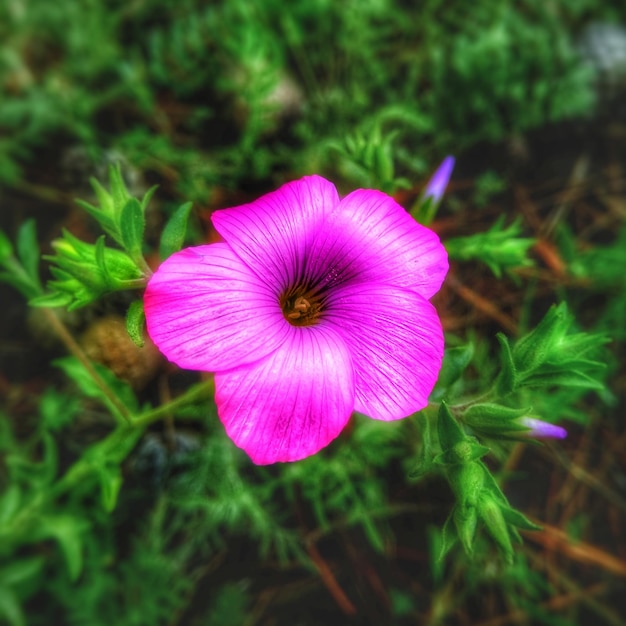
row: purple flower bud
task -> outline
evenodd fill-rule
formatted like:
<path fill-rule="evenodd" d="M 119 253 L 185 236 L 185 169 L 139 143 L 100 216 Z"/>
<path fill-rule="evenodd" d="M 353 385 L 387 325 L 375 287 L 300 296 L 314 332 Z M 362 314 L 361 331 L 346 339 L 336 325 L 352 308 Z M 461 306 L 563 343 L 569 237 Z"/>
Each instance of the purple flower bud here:
<path fill-rule="evenodd" d="M 423 195 L 424 199 L 431 197 L 434 203 L 436 204 L 440 202 L 448 183 L 455 164 L 455 159 L 452 155 L 445 158 L 431 178 L 426 187 Z"/>
<path fill-rule="evenodd" d="M 533 418 L 529 417 L 521 417 L 518 422 L 531 429 L 527 434 L 532 437 L 543 438 L 564 439 L 567 435 L 567 431 L 562 427 Z"/>

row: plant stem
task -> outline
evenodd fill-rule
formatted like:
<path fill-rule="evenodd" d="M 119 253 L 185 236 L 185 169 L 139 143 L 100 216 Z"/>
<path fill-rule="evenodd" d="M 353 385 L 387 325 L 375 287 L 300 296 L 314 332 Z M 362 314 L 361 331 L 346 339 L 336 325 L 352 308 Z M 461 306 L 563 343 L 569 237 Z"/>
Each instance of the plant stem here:
<path fill-rule="evenodd" d="M 158 407 L 149 410 L 141 414 L 133 419 L 133 426 L 140 427 L 146 426 L 168 415 L 176 409 L 197 400 L 202 399 L 204 395 L 207 399 L 213 396 L 214 392 L 214 381 L 212 377 L 191 387 L 185 392 L 171 401 Z"/>
<path fill-rule="evenodd" d="M 53 310 L 49 308 L 42 308 L 41 310 L 49 323 L 63 342 L 70 353 L 81 362 L 83 366 L 92 378 L 95 384 L 100 388 L 112 405 L 118 415 L 129 424 L 133 423 L 131 413 L 128 409 L 119 399 L 115 393 L 102 378 L 97 371 L 82 349 Z"/>

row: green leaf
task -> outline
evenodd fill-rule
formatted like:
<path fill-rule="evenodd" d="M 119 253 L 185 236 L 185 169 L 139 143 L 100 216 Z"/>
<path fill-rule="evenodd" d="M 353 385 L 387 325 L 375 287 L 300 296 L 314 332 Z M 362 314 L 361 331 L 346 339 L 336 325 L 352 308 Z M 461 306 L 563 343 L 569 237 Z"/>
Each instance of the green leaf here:
<path fill-rule="evenodd" d="M 122 473 L 118 465 L 101 465 L 97 467 L 97 473 L 100 484 L 101 500 L 104 510 L 109 513 L 115 509 L 120 489 L 123 483 Z"/>
<path fill-rule="evenodd" d="M 42 433 L 43 451 L 43 457 L 40 463 L 34 462 L 29 458 L 18 452 L 7 454 L 5 462 L 9 470 L 10 476 L 15 480 L 23 481 L 36 486 L 42 488 L 52 483 L 56 475 L 58 467 L 58 456 L 56 442 L 49 432 Z"/>
<path fill-rule="evenodd" d="M 501 349 L 500 353 L 501 361 L 501 366 L 500 373 L 496 382 L 496 389 L 499 396 L 505 396 L 512 392 L 516 387 L 517 383 L 517 374 L 508 340 L 502 333 L 498 333 L 496 337 L 500 344 Z"/>
<path fill-rule="evenodd" d="M 158 185 L 154 185 L 145 193 L 141 201 L 141 207 L 144 214 L 145 216 L 145 211 L 150 200 L 158 188 Z"/>
<path fill-rule="evenodd" d="M 80 361 L 74 357 L 68 356 L 53 361 L 54 365 L 62 369 L 66 375 L 72 379 L 86 396 L 101 400 L 112 412 L 117 413 L 117 409 L 112 405 L 110 399 L 98 385 L 94 381 L 91 375 Z M 138 402 L 136 397 L 130 386 L 126 383 L 120 380 L 107 368 L 97 363 L 92 363 L 94 367 L 103 380 L 116 395 L 121 402 L 133 413 L 138 412 Z"/>
<path fill-rule="evenodd" d="M 13 255 L 13 248 L 11 242 L 4 232 L 0 229 L 0 264 L 4 264 L 4 263 L 9 257 Z"/>
<path fill-rule="evenodd" d="M 458 537 L 453 524 L 453 511 L 449 515 L 444 524 L 441 535 L 441 549 L 437 561 L 441 562 L 457 541 Z"/>
<path fill-rule="evenodd" d="M 131 257 L 136 258 L 142 254 L 144 230 L 145 230 L 145 218 L 140 202 L 135 198 L 130 198 L 123 207 L 121 212 L 119 225 L 123 244 Z"/>
<path fill-rule="evenodd" d="M 40 287 L 39 268 L 40 253 L 36 233 L 36 227 L 34 219 L 28 219 L 20 228 L 18 232 L 16 244 L 18 255 L 27 274 L 34 284 Z"/>
<path fill-rule="evenodd" d="M 68 396 L 68 394 L 60 392 L 49 386 L 42 395 L 39 402 L 39 408 L 41 419 L 41 423 L 43 428 L 52 432 L 60 430 L 72 422 L 76 417 L 81 408 L 80 399 L 74 396 Z"/>
<path fill-rule="evenodd" d="M 458 536 L 465 551 L 468 556 L 473 555 L 473 544 L 476 531 L 477 521 L 477 512 L 475 507 L 471 505 L 465 505 L 458 503 L 453 510 L 453 516 Z"/>
<path fill-rule="evenodd" d="M 53 292 L 45 294 L 29 299 L 28 304 L 33 307 L 52 308 L 65 307 L 69 305 L 73 300 L 72 296 L 66 293 L 60 292 Z"/>
<path fill-rule="evenodd" d="M 450 412 L 446 403 L 442 401 L 439 409 L 437 422 L 439 439 L 442 451 L 446 451 L 452 449 L 458 443 L 464 442 L 467 437 L 459 425 Z"/>
<path fill-rule="evenodd" d="M 3 526 L 9 523 L 13 518 L 19 509 L 22 499 L 22 492 L 20 487 L 14 483 L 10 483 L 6 489 L 0 495 L 0 526 Z"/>
<path fill-rule="evenodd" d="M 505 520 L 507 523 L 523 530 L 532 530 L 534 531 L 541 530 L 542 527 L 530 521 L 520 512 L 510 507 L 501 504 L 500 507 Z"/>
<path fill-rule="evenodd" d="M 461 376 L 470 363 L 474 353 L 474 346 L 471 342 L 465 345 L 445 350 L 444 357 L 437 383 L 431 397 L 435 401 L 439 400 L 446 396 L 451 386 L 460 379 Z"/>
<path fill-rule="evenodd" d="M 135 300 L 129 307 L 126 317 L 126 328 L 129 335 L 133 342 L 139 347 L 143 347 L 145 342 L 143 334 L 145 322 L 145 314 L 143 300 Z"/>
<path fill-rule="evenodd" d="M 3 584 L 11 587 L 27 581 L 32 578 L 40 572 L 45 562 L 43 557 L 23 557 L 18 560 L 12 562 L 4 566 L 0 570 L 0 580 Z"/>
<path fill-rule="evenodd" d="M 185 237 L 189 215 L 192 207 L 192 203 L 188 202 L 179 207 L 169 219 L 162 233 L 159 248 L 159 255 L 162 261 L 182 248 Z"/>
<path fill-rule="evenodd" d="M 76 581 L 82 570 L 83 563 L 82 546 L 83 534 L 87 527 L 87 523 L 82 519 L 69 515 L 58 514 L 42 516 L 38 521 L 36 536 L 39 540 L 49 538 L 56 540 L 63 554 L 71 581 Z"/>
<path fill-rule="evenodd" d="M 124 182 L 121 170 L 121 164 L 118 162 L 109 167 L 109 182 L 114 210 L 116 212 L 120 212 L 130 197 Z"/>
<path fill-rule="evenodd" d="M 16 593 L 8 587 L 0 583 L 0 617 L 4 617 L 10 626 L 26 626 L 25 617 Z"/>

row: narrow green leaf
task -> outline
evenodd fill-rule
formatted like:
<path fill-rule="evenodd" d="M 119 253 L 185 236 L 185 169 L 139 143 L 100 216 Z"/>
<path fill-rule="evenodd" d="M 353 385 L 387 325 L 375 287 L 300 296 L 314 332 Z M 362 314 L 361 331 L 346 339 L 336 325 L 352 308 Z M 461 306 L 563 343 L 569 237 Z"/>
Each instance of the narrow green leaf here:
<path fill-rule="evenodd" d="M 4 263 L 13 253 L 13 248 L 11 242 L 4 232 L 0 230 L 0 264 L 4 264 Z"/>
<path fill-rule="evenodd" d="M 94 254 L 96 265 L 102 276 L 106 285 L 111 285 L 115 283 L 110 273 L 105 260 L 105 236 L 101 235 L 96 241 Z"/>
<path fill-rule="evenodd" d="M 36 234 L 36 227 L 34 219 L 29 219 L 20 227 L 18 231 L 16 244 L 18 256 L 28 276 L 37 287 L 41 288 L 39 273 L 40 252 Z"/>
<path fill-rule="evenodd" d="M 506 396 L 514 390 L 517 384 L 517 374 L 508 340 L 502 333 L 497 333 L 497 339 L 500 343 L 501 351 L 501 367 L 500 374 L 496 382 L 496 388 L 499 396 Z"/>
<path fill-rule="evenodd" d="M 104 231 L 112 237 L 115 241 L 121 245 L 121 236 L 112 218 L 101 210 L 84 201 L 77 199 L 76 203 L 94 218 L 100 225 Z"/>
<path fill-rule="evenodd" d="M 83 564 L 82 543 L 82 535 L 86 527 L 86 523 L 81 519 L 68 515 L 59 514 L 55 516 L 51 515 L 39 518 L 37 533 L 39 539 L 51 538 L 56 540 L 64 556 L 69 575 L 71 580 L 75 581 L 81 573 Z"/>
<path fill-rule="evenodd" d="M 123 481 L 122 475 L 119 466 L 106 465 L 98 467 L 98 476 L 100 484 L 101 500 L 104 510 L 109 513 L 115 509 L 118 497 Z"/>
<path fill-rule="evenodd" d="M 125 185 L 121 171 L 121 166 L 119 162 L 109 167 L 109 178 L 111 195 L 113 202 L 113 213 L 119 215 L 122 209 L 130 197 Z"/>
<path fill-rule="evenodd" d="M 530 521 L 520 512 L 510 507 L 501 504 L 500 507 L 505 520 L 507 523 L 523 530 L 541 530 L 542 527 Z"/>
<path fill-rule="evenodd" d="M 458 539 L 458 536 L 454 526 L 453 519 L 454 509 L 447 518 L 442 530 L 441 537 L 441 549 L 437 561 L 441 562 L 454 545 Z"/>
<path fill-rule="evenodd" d="M 99 210 L 91 205 L 88 205 L 92 210 L 100 212 L 109 216 L 113 216 L 113 199 L 109 193 L 101 183 L 95 178 L 91 177 L 89 180 L 92 187 L 101 206 Z M 86 204 L 79 200 L 80 205 Z M 94 214 L 94 217 L 98 218 Z"/>
<path fill-rule="evenodd" d="M 37 293 L 38 289 L 29 279 L 23 269 L 20 266 L 18 270 L 12 267 L 10 271 L 4 271 L 0 272 L 0 282 L 2 282 L 12 286 L 27 298 L 31 298 Z"/>
<path fill-rule="evenodd" d="M 48 308 L 67 307 L 72 301 L 72 297 L 70 294 L 58 292 L 52 292 L 30 299 L 28 303 L 30 306 Z"/>
<path fill-rule="evenodd" d="M 43 557 L 23 557 L 10 563 L 0 569 L 0 579 L 2 583 L 8 586 L 13 586 L 27 581 L 32 578 L 41 571 L 45 561 Z"/>
<path fill-rule="evenodd" d="M 9 626 L 25 626 L 26 624 L 25 617 L 16 594 L 12 589 L 0 583 L 0 617 L 4 618 Z"/>
<path fill-rule="evenodd" d="M 123 244 L 131 257 L 135 257 L 141 254 L 143 245 L 143 240 L 145 225 L 145 220 L 143 211 L 140 202 L 135 198 L 130 198 L 123 207 L 121 212 L 119 225 Z"/>
<path fill-rule="evenodd" d="M 159 254 L 162 261 L 182 248 L 185 237 L 189 215 L 192 207 L 192 203 L 188 202 L 179 207 L 171 217 L 164 228 L 161 238 L 159 248 Z"/>
<path fill-rule="evenodd" d="M 19 486 L 14 483 L 9 483 L 8 487 L 3 492 L 0 496 L 0 525 L 8 524 L 18 511 L 22 500 L 22 492 Z"/>
<path fill-rule="evenodd" d="M 143 333 L 145 321 L 145 314 L 143 302 L 142 300 L 137 300 L 132 302 L 127 312 L 126 319 L 126 328 L 129 335 L 133 342 L 139 347 L 143 347 L 144 343 L 144 338 Z"/>
<path fill-rule="evenodd" d="M 438 414 L 438 419 L 437 423 L 440 445 L 443 452 L 452 449 L 458 443 L 465 441 L 466 436 L 461 428 L 450 412 L 446 403 L 442 401 Z"/>
<path fill-rule="evenodd" d="M 154 185 L 145 193 L 141 201 L 141 207 L 145 215 L 145 211 L 150 200 L 151 199 L 158 188 L 158 185 Z"/>

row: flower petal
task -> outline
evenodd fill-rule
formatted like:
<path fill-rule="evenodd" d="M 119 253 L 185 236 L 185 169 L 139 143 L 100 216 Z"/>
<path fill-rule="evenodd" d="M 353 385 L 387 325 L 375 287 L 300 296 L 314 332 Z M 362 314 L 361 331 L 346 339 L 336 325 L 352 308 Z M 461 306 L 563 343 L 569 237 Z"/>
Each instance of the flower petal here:
<path fill-rule="evenodd" d="M 354 387 L 351 356 L 340 336 L 332 329 L 320 325 L 313 327 L 290 327 L 291 333 L 286 342 L 264 360 L 244 367 L 215 374 L 217 411 L 230 438 L 249 455 L 255 464 L 266 464 L 281 461 L 295 461 L 314 454 L 337 437 L 348 421 L 353 409 Z"/>
<path fill-rule="evenodd" d="M 340 287 L 329 298 L 324 322 L 337 329 L 348 346 L 352 355 L 355 374 L 355 409 L 375 419 L 390 420 L 404 417 L 424 407 L 437 379 L 443 356 L 443 334 L 440 320 L 432 304 L 413 291 L 385 285 L 367 283 Z"/>
<path fill-rule="evenodd" d="M 311 248 L 307 275 L 310 281 L 322 286 L 355 281 L 368 281 L 391 284 L 412 289 L 427 299 L 438 291 L 448 269 L 447 253 L 434 232 L 418 223 L 398 204 L 389 196 L 378 191 L 361 189 L 351 193 L 342 200 L 337 208 L 328 218 Z"/>
<path fill-rule="evenodd" d="M 209 245 L 187 248 L 170 256 L 157 270 L 148 283 L 144 300 L 148 332 L 153 341 L 167 358 L 183 368 L 210 371 L 228 369 L 261 359 L 277 348 L 287 337 L 290 326 L 283 315 L 276 297 L 244 264 L 225 243 L 216 243 Z"/>
<path fill-rule="evenodd" d="M 273 288 L 281 290 L 297 281 L 302 275 L 305 259 L 312 240 L 325 218 L 339 203 L 339 197 L 333 184 L 319 176 L 309 176 L 289 183 L 249 204 L 217 211 L 212 216 L 213 224 L 219 233 L 245 263 Z"/>

